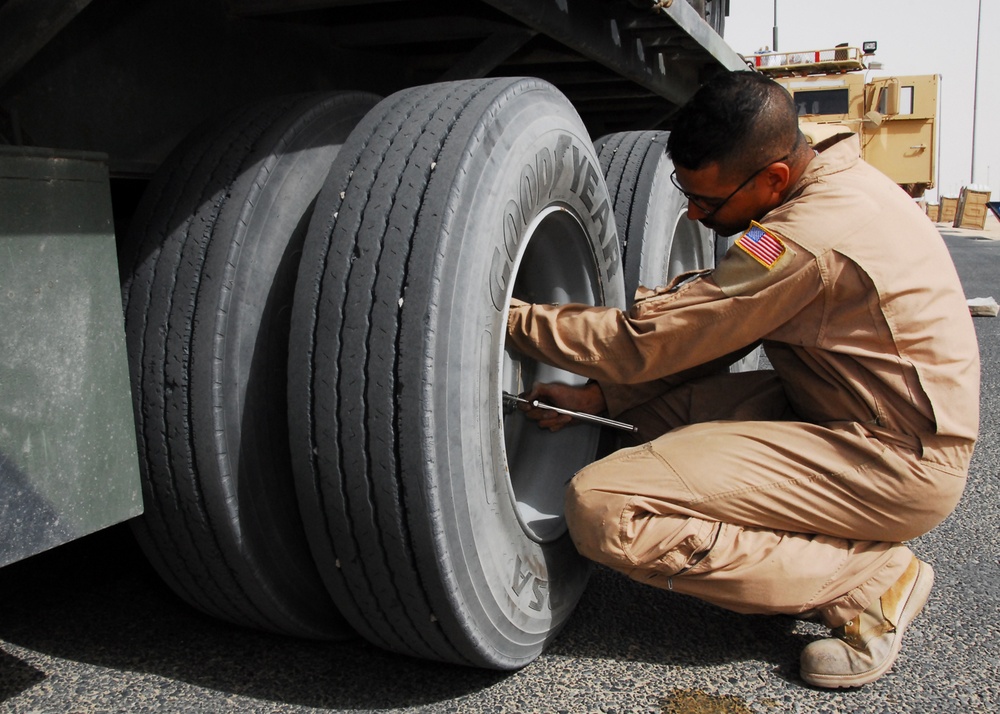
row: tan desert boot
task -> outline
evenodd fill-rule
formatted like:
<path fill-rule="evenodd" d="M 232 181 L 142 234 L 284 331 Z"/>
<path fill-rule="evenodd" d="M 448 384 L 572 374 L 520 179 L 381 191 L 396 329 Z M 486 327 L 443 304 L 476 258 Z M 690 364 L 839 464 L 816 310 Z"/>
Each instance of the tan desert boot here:
<path fill-rule="evenodd" d="M 812 642 L 803 649 L 800 661 L 800 675 L 807 683 L 824 688 L 855 687 L 872 682 L 888 671 L 898 656 L 904 632 L 926 603 L 933 583 L 933 570 L 929 564 L 913 558 L 906 571 L 879 599 L 851 621 L 833 631 L 833 637 Z"/>

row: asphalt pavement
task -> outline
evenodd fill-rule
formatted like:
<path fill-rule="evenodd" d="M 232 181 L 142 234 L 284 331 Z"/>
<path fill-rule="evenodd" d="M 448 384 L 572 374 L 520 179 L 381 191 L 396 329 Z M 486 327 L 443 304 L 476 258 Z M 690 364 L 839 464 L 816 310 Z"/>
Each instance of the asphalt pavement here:
<path fill-rule="evenodd" d="M 1000 712 L 1000 514 L 1000 467 L 1000 318 L 975 318 L 982 358 L 981 434 L 965 496 L 954 514 L 931 533 L 911 543 L 914 551 L 934 565 L 938 579 L 929 603 L 909 632 L 894 670 L 875 683 L 855 690 L 825 691 L 806 686 L 797 677 L 799 650 L 825 630 L 784 617 L 739 616 L 679 595 L 635 584 L 609 571 L 599 569 L 571 621 L 537 661 L 515 673 L 499 673 L 424 662 L 386 653 L 359 641 L 335 644 L 296 640 L 244 630 L 202 616 L 177 599 L 148 567 L 125 526 L 116 527 L 0 570 L 0 712 L 566 712 L 817 713 Z M 940 225 L 969 297 L 1000 297 L 1000 227 L 992 216 L 986 231 L 959 230 Z"/>

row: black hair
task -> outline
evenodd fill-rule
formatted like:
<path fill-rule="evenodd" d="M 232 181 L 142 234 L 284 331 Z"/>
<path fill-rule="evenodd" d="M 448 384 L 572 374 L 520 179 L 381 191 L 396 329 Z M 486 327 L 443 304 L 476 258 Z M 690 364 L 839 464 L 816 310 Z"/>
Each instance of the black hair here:
<path fill-rule="evenodd" d="M 675 116 L 674 125 L 667 143 L 667 153 L 675 164 L 690 170 L 698 170 L 710 163 L 718 163 L 724 172 L 738 174 L 749 173 L 792 152 L 798 144 L 799 136 L 797 109 L 791 96 L 781 85 L 757 72 L 721 72 L 700 88 Z"/>

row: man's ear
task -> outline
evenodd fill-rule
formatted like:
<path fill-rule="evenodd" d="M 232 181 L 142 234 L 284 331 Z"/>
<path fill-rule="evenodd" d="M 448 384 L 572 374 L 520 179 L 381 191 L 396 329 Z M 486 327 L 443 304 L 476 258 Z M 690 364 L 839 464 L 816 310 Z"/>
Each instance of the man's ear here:
<path fill-rule="evenodd" d="M 780 194 L 784 192 L 789 186 L 791 178 L 791 168 L 786 162 L 775 162 L 766 168 L 762 173 L 762 177 L 768 187 L 772 192 Z"/>

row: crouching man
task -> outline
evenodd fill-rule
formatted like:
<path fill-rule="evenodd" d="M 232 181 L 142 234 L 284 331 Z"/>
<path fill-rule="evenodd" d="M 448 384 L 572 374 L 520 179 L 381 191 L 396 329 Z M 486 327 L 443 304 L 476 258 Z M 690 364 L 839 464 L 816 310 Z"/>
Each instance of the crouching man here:
<path fill-rule="evenodd" d="M 688 200 L 688 216 L 737 241 L 714 271 L 680 277 L 660 290 L 641 289 L 630 311 L 575 305 L 530 305 L 515 301 L 509 313 L 508 338 L 525 355 L 592 378 L 585 387 L 537 384 L 529 395 L 571 409 L 611 415 L 640 427 L 638 442 L 583 469 L 571 482 L 565 507 L 570 533 L 580 553 L 645 583 L 691 595 L 737 612 L 787 615 L 823 620 L 832 636 L 808 644 L 801 654 L 801 677 L 817 687 L 852 687 L 874 681 L 888 670 L 898 655 L 904 631 L 922 609 L 932 588 L 933 570 L 902 543 L 935 528 L 959 502 L 978 429 L 979 361 L 972 321 L 952 261 L 936 229 L 903 191 L 861 159 L 856 135 L 842 134 L 812 147 L 799 131 L 796 108 L 784 88 L 755 73 L 732 73 L 711 80 L 679 113 L 667 149 L 676 167 L 674 182 Z M 774 370 L 731 374 L 716 368 L 762 343 Z M 546 429 L 561 429 L 570 418 L 534 409 L 527 413 Z"/>

